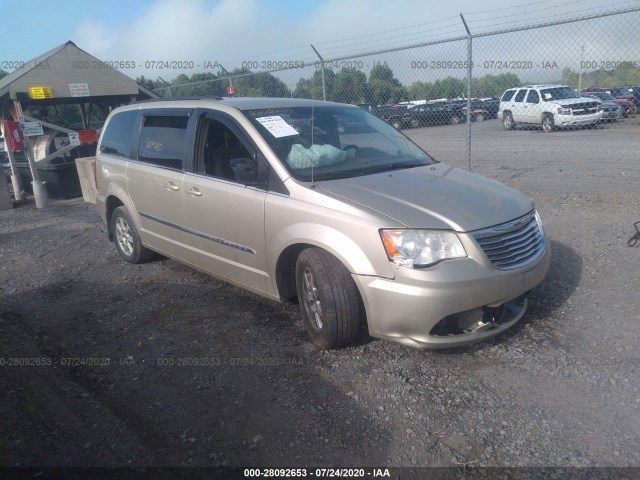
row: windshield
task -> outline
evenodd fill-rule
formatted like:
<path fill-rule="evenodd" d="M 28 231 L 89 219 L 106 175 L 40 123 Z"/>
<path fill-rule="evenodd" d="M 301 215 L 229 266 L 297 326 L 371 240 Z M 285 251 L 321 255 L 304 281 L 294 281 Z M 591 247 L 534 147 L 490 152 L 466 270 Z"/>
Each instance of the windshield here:
<path fill-rule="evenodd" d="M 593 93 L 589 93 L 589 95 L 598 97 L 599 98 L 605 100 L 610 100 L 615 98 L 610 94 L 606 92 L 591 92 Z"/>
<path fill-rule="evenodd" d="M 402 134 L 380 119 L 360 108 L 345 106 L 330 106 L 321 105 L 312 107 L 292 107 L 251 110 L 243 112 L 253 123 L 294 178 L 303 181 L 315 181 L 360 176 L 385 171 L 416 167 L 434 163 L 433 159 Z"/>
<path fill-rule="evenodd" d="M 575 98 L 579 98 L 579 95 L 574 90 L 567 86 L 568 87 L 559 87 L 544 89 L 540 90 L 542 97 L 543 101 L 551 101 L 565 99 Z"/>

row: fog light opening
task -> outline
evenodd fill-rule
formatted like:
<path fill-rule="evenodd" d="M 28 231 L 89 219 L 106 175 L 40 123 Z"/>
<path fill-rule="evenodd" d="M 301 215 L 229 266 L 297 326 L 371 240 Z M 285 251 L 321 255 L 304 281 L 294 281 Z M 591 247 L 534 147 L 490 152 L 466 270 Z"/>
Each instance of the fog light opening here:
<path fill-rule="evenodd" d="M 482 332 L 495 328 L 501 323 L 503 310 L 503 306 L 497 307 L 483 307 L 469 310 L 450 315 L 439 321 L 430 331 L 430 335 L 439 336 L 451 336 Z"/>

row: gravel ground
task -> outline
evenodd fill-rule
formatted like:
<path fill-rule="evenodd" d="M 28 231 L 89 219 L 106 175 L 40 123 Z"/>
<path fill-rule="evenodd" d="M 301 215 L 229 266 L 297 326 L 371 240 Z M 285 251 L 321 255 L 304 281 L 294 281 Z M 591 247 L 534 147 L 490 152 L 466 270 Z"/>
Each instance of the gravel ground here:
<path fill-rule="evenodd" d="M 341 466 L 640 467 L 640 392 L 639 319 L 640 249 L 626 246 L 640 217 L 637 198 L 640 175 L 638 117 L 605 128 L 546 134 L 531 130 L 504 132 L 496 120 L 475 125 L 473 170 L 516 187 L 536 200 L 554 253 L 548 278 L 531 293 L 529 312 L 518 326 L 486 343 L 447 351 L 421 351 L 369 338 L 350 348 L 323 353 L 308 343 L 297 307 L 270 302 L 163 258 L 140 266 L 121 262 L 94 207 L 79 200 L 59 201 L 39 211 L 30 200 L 0 214 L 0 407 L 4 417 L 0 425 L 0 466 Z M 442 160 L 464 168 L 464 126 L 410 130 L 406 132 Z M 14 365 L 24 358 L 32 365 Z"/>

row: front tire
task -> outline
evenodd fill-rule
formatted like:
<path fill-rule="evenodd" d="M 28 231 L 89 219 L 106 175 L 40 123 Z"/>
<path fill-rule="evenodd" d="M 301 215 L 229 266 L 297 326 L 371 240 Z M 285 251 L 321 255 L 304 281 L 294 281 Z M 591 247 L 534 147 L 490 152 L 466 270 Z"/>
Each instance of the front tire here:
<path fill-rule="evenodd" d="M 132 220 L 130 215 L 123 205 L 115 209 L 111 217 L 111 230 L 113 233 L 117 250 L 120 255 L 126 262 L 135 264 L 140 263 L 144 263 L 152 258 L 153 252 L 144 247 L 141 242 L 139 235 Z"/>
<path fill-rule="evenodd" d="M 450 122 L 452 125 L 456 125 L 460 124 L 460 118 L 456 115 L 455 115 L 451 117 Z"/>
<path fill-rule="evenodd" d="M 296 264 L 296 283 L 298 298 L 306 328 L 312 342 L 317 346 L 323 349 L 330 349 L 342 347 L 351 344 L 357 339 L 364 317 L 364 311 L 357 287 L 347 268 L 335 257 L 322 249 L 312 247 L 304 250 L 299 254 Z"/>
<path fill-rule="evenodd" d="M 548 114 L 543 117 L 542 122 L 542 128 L 545 133 L 549 133 L 554 131 L 556 127 L 555 126 L 553 118 L 551 115 Z"/>
<path fill-rule="evenodd" d="M 515 122 L 514 122 L 512 114 L 509 112 L 505 112 L 503 115 L 503 123 L 505 130 L 513 130 L 515 127 Z"/>

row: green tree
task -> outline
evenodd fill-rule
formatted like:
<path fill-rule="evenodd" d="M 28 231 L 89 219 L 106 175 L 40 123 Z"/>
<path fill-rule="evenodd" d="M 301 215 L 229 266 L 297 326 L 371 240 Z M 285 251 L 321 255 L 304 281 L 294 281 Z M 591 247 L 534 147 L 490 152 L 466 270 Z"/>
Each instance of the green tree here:
<path fill-rule="evenodd" d="M 394 75 L 392 69 L 385 64 L 376 64 L 371 70 L 369 77 L 368 86 L 372 96 L 374 103 L 378 104 L 397 103 L 408 98 L 407 90 Z"/>
<path fill-rule="evenodd" d="M 7 75 L 8 75 L 9 72 L 5 71 L 1 69 L 0 70 L 0 79 Z"/>
<path fill-rule="evenodd" d="M 206 73 L 198 73 L 194 74 L 190 77 L 184 74 L 178 75 L 171 83 L 172 91 L 173 95 L 180 96 L 221 96 L 226 95 L 226 88 L 227 82 L 217 74 L 208 72 Z"/>
<path fill-rule="evenodd" d="M 293 96 L 298 98 L 319 99 L 323 99 L 322 86 L 322 73 L 321 69 L 316 69 L 311 79 L 300 78 L 293 92 Z M 325 69 L 324 73 L 325 79 L 326 100 L 335 100 L 335 96 L 334 94 L 336 74 L 332 69 Z"/>
<path fill-rule="evenodd" d="M 449 77 L 442 80 L 438 80 L 434 83 L 418 81 L 411 84 L 408 88 L 408 98 L 415 100 L 432 100 L 442 98 L 466 97 L 467 86 L 466 85 L 466 79 L 458 79 Z M 506 89 L 516 87 L 521 85 L 521 81 L 517 75 L 512 73 L 505 73 L 497 75 L 487 75 L 472 79 L 472 97 L 499 97 Z"/>
<path fill-rule="evenodd" d="M 567 85 L 573 87 L 571 88 L 577 89 L 579 83 L 581 83 L 581 88 L 584 87 L 584 83 L 579 82 L 580 81 L 580 77 L 579 73 L 575 72 L 566 66 L 562 71 L 562 82 Z"/>
<path fill-rule="evenodd" d="M 416 100 L 423 100 L 432 99 L 429 94 L 432 87 L 432 83 L 420 81 L 414 81 L 407 89 L 409 99 Z"/>
<path fill-rule="evenodd" d="M 449 98 L 466 97 L 466 81 L 452 77 L 448 77 L 444 79 L 434 81 L 432 96 L 433 94 L 435 98 Z"/>
<path fill-rule="evenodd" d="M 365 73 L 360 70 L 353 68 L 344 68 L 335 75 L 335 87 L 331 94 L 330 100 L 346 103 L 354 104 L 367 103 L 371 103 L 373 99 L 369 89 Z"/>
<path fill-rule="evenodd" d="M 283 82 L 270 73 L 264 72 L 260 72 L 234 78 L 233 83 L 237 96 L 245 96 L 254 97 L 258 96 L 273 97 L 291 97 L 291 92 L 284 82 Z M 234 74 L 246 74 L 251 72 L 245 69 L 237 69 L 232 72 L 232 79 Z"/>
<path fill-rule="evenodd" d="M 610 76 L 603 81 L 602 86 L 608 86 L 633 85 L 640 85 L 640 69 L 634 66 L 632 62 L 623 62 L 614 69 Z"/>
<path fill-rule="evenodd" d="M 476 78 L 472 78 L 472 97 L 500 97 L 504 91 L 510 88 L 521 86 L 521 81 L 517 75 L 513 73 L 503 73 L 496 75 L 491 75 L 491 74 Z"/>

